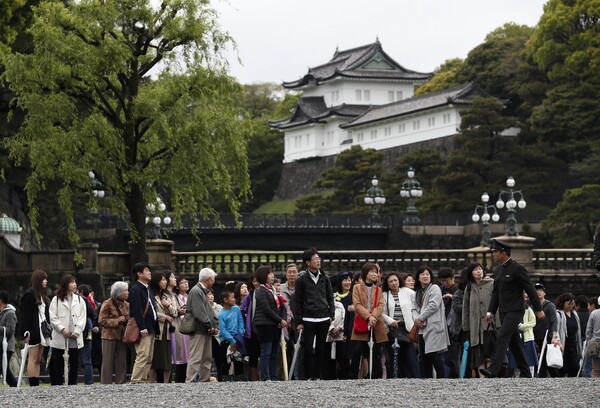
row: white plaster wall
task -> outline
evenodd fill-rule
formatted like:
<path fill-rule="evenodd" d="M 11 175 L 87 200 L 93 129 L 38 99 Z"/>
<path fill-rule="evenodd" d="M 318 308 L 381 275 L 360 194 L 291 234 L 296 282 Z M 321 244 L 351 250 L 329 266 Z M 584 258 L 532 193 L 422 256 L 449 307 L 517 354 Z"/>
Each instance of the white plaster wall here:
<path fill-rule="evenodd" d="M 347 79 L 336 79 L 322 84 L 318 87 L 304 90 L 304 96 L 323 96 L 327 106 L 336 106 L 344 103 L 348 104 L 371 105 L 380 105 L 390 103 L 388 91 L 394 92 L 394 101 L 396 101 L 397 92 L 402 92 L 402 99 L 406 99 L 414 96 L 414 85 L 411 83 L 404 83 L 377 81 L 363 81 Z M 361 99 L 357 100 L 357 90 L 361 90 Z M 365 90 L 369 91 L 370 95 L 367 101 L 365 97 Z"/>

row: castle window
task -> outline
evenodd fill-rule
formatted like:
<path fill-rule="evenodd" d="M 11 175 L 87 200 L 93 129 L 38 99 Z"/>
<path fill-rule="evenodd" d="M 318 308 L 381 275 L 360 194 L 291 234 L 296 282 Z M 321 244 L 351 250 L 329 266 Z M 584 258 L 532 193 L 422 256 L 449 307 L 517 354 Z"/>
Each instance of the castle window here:
<path fill-rule="evenodd" d="M 363 92 L 365 102 L 366 101 L 370 101 L 370 90 L 365 90 Z"/>
<path fill-rule="evenodd" d="M 390 136 L 391 134 L 391 127 L 385 127 L 384 130 L 384 136 Z"/>
<path fill-rule="evenodd" d="M 414 121 L 413 122 L 413 130 L 419 130 L 420 128 L 420 121 L 418 120 Z"/>
<path fill-rule="evenodd" d="M 435 126 L 435 117 L 432 117 L 428 118 L 428 127 L 431 127 Z"/>
<path fill-rule="evenodd" d="M 407 130 L 406 129 L 404 122 L 403 124 L 400 124 L 398 128 L 399 132 L 399 133 L 403 133 Z"/>
<path fill-rule="evenodd" d="M 357 90 L 355 91 L 356 97 L 356 101 L 362 101 L 362 90 Z"/>
<path fill-rule="evenodd" d="M 394 102 L 395 98 L 394 93 L 394 91 L 388 91 L 388 98 L 389 102 Z"/>
<path fill-rule="evenodd" d="M 370 132 L 371 138 L 371 140 L 373 140 L 377 139 L 377 130 L 375 129 Z"/>

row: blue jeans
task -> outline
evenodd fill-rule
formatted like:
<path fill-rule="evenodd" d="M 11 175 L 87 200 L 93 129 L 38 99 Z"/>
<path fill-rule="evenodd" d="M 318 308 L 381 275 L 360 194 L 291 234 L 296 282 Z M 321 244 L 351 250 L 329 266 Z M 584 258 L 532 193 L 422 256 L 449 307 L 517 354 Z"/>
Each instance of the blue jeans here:
<path fill-rule="evenodd" d="M 84 368 L 84 382 L 87 386 L 93 384 L 93 375 L 92 356 L 91 341 L 87 340 L 84 340 L 84 344 L 83 348 L 79 350 L 79 359 Z"/>
<path fill-rule="evenodd" d="M 256 329 L 260 345 L 260 359 L 259 363 L 260 369 L 260 377 L 263 382 L 269 380 L 276 381 L 277 379 L 277 369 L 278 357 L 280 350 L 280 340 L 279 336 L 280 330 L 275 326 L 257 326 Z"/>

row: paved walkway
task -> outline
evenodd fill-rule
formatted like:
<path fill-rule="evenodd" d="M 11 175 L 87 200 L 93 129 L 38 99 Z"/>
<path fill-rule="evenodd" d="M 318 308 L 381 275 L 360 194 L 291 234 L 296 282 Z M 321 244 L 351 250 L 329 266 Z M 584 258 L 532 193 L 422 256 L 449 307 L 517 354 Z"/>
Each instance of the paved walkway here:
<path fill-rule="evenodd" d="M 34 388 L 24 387 L 19 391 L 13 388 L 0 387 L 0 407 L 160 407 L 262 407 L 337 407 L 381 407 L 385 406 L 426 407 L 594 407 L 600 407 L 600 379 L 564 378 L 560 379 L 498 379 L 450 380 L 372 380 L 336 381 L 306 381 L 249 383 L 161 384 L 94 386 L 49 387 L 45 386 Z"/>

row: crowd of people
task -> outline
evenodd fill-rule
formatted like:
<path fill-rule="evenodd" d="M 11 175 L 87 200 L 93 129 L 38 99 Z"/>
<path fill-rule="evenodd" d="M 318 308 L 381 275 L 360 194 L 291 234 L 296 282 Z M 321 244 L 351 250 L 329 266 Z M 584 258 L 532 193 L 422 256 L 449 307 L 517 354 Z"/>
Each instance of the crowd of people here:
<path fill-rule="evenodd" d="M 51 299 L 48 295 L 48 276 L 41 269 L 32 273 L 30 286 L 20 299 L 20 311 L 10 304 L 6 291 L 0 291 L 0 330 L 7 340 L 7 360 L 14 354 L 17 325 L 28 347 L 26 375 L 30 386 L 38 386 L 43 364 L 47 367 L 51 385 L 76 384 L 81 366 L 85 384 L 93 384 L 94 355 L 98 355 L 101 384 L 161 382 L 254 381 L 380 378 L 434 378 L 600 376 L 600 318 L 599 297 L 575 296 L 568 292 L 557 297 L 554 303 L 547 300 L 544 284 L 532 284 L 525 268 L 510 257 L 511 246 L 495 240 L 490 251 L 497 267 L 492 278 L 479 263 L 471 263 L 456 280 L 453 269 L 442 268 L 436 273 L 426 265 L 411 273 L 383 272 L 377 263 L 366 262 L 358 273 L 342 272 L 331 278 L 322 270 L 320 253 L 313 247 L 303 252 L 303 265 L 289 264 L 285 269 L 285 283 L 280 282 L 271 266 L 259 266 L 247 282 L 226 282 L 216 300 L 213 288 L 218 275 L 210 268 L 201 269 L 196 286 L 168 271 L 151 271 L 149 265 L 140 262 L 132 267 L 135 283 L 115 282 L 110 288 L 110 298 L 100 304 L 95 301 L 92 287 L 78 284 L 74 276 L 64 275 Z M 546 363 L 546 345 L 559 346 L 563 360 L 562 368 Z M 130 328 L 139 334 L 131 347 L 123 341 Z M 18 380 L 9 367 L 4 380 L 13 387 Z M 127 379 L 129 355 L 132 363 L 131 376 Z"/>

